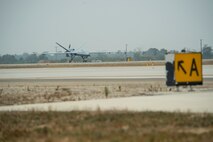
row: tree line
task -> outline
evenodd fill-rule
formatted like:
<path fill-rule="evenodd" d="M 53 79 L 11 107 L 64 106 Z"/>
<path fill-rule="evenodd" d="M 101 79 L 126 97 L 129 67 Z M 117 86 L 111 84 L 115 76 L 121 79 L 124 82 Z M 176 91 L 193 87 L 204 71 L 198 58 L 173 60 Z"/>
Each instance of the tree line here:
<path fill-rule="evenodd" d="M 165 56 L 165 54 L 170 53 L 178 53 L 178 51 L 172 50 L 174 51 L 169 51 L 165 49 L 150 48 L 149 50 L 143 51 L 140 49 L 135 49 L 137 50 L 127 52 L 127 53 L 119 51 L 115 52 L 96 52 L 89 54 L 92 55 L 88 58 L 88 62 L 108 62 L 121 61 L 125 61 L 126 57 L 130 57 L 132 60 L 137 61 L 157 60 L 164 60 Z M 55 54 L 51 55 L 47 54 L 42 54 L 38 55 L 34 53 L 32 54 L 25 53 L 21 55 L 10 55 L 8 54 L 0 56 L 0 64 L 18 64 L 31 63 L 60 62 L 67 62 L 69 59 L 64 55 L 66 54 Z M 208 45 L 204 45 L 202 52 L 203 54 L 203 59 L 213 59 L 212 47 Z M 79 57 L 75 57 L 74 62 L 82 62 L 82 59 Z"/>

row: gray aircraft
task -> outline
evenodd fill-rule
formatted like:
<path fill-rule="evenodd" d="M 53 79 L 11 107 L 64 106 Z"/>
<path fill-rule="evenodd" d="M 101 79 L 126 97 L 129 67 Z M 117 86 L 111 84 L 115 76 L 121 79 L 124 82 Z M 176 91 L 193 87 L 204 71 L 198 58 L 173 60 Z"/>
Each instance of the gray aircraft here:
<path fill-rule="evenodd" d="M 87 58 L 91 55 L 90 54 L 82 52 L 76 52 L 75 49 L 71 49 L 71 45 L 70 43 L 68 49 L 63 46 L 60 44 L 56 42 L 56 44 L 65 50 L 66 57 L 70 57 L 69 63 L 70 61 L 71 63 L 76 56 L 80 56 L 83 60 L 83 62 L 87 62 Z"/>

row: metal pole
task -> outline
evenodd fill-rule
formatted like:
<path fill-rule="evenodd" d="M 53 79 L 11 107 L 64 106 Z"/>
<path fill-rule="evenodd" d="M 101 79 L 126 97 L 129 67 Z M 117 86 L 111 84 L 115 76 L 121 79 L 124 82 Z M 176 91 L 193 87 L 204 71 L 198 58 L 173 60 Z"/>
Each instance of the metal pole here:
<path fill-rule="evenodd" d="M 58 59 L 57 58 L 57 45 L 56 48 L 56 63 Z"/>
<path fill-rule="evenodd" d="M 203 51 L 202 46 L 202 40 L 204 39 L 200 39 L 200 45 L 201 53 L 202 55 L 202 49 Z"/>
<path fill-rule="evenodd" d="M 126 50 L 125 54 L 126 54 L 125 60 L 127 61 L 127 48 L 128 44 L 126 44 Z"/>

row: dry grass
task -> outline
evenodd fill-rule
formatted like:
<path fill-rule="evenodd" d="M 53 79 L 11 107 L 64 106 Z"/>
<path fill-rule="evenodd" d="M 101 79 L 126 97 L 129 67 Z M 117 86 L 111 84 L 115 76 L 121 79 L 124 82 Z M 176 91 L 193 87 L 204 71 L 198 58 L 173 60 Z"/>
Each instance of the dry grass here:
<path fill-rule="evenodd" d="M 172 142 L 208 142 L 213 141 L 213 114 L 174 113 L 154 112 L 125 112 L 127 111 L 117 112 L 113 111 L 109 112 L 103 112 L 99 111 L 93 112 L 38 112 L 33 111 L 31 112 L 0 112 L 0 142 L 11 142 L 15 141 L 20 142 L 24 141 L 29 142 L 57 142 L 96 141 L 100 141 L 104 142 L 109 141 L 133 141 L 156 142 L 160 141 L 165 142 L 171 141 Z"/>
<path fill-rule="evenodd" d="M 30 82 L 29 81 L 23 82 L 0 82 L 0 106 L 5 105 L 23 104 L 44 103 L 49 102 L 70 101 L 74 101 L 94 99 L 112 98 L 117 97 L 127 97 L 131 96 L 150 95 L 161 92 L 166 92 L 168 89 L 161 81 L 157 82 L 156 81 L 152 82 L 148 82 L 130 81 L 132 82 L 113 81 L 107 82 L 103 81 L 83 82 L 85 81 L 76 82 L 70 81 L 72 82 L 67 82 L 61 81 L 53 82 L 49 81 L 45 82 L 34 81 Z"/>
<path fill-rule="evenodd" d="M 73 101 L 96 99 L 112 98 L 121 97 L 139 96 L 156 95 L 168 93 L 176 90 L 176 87 L 168 88 L 165 84 L 164 80 L 160 81 L 118 81 L 103 81 L 105 80 L 97 81 L 66 81 L 62 80 L 54 81 L 43 81 L 33 80 L 31 81 L 24 81 L 8 82 L 6 81 L 0 82 L 0 106 L 7 105 L 24 104 L 45 103 L 50 102 Z M 213 88 L 213 82 L 205 82 L 204 86 L 198 86 L 192 88 L 195 90 L 202 90 Z M 184 88 L 180 90 L 185 90 L 186 92 L 190 88 Z"/>

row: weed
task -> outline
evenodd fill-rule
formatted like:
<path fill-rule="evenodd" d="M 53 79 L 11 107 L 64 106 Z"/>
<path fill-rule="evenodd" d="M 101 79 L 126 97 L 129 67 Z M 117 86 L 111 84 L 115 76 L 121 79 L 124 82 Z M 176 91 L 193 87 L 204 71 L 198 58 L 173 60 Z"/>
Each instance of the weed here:
<path fill-rule="evenodd" d="M 69 94 L 67 95 L 72 95 L 72 91 L 68 88 L 62 88 L 63 91 L 67 93 Z"/>
<path fill-rule="evenodd" d="M 121 86 L 119 84 L 118 88 L 121 93 Z"/>
<path fill-rule="evenodd" d="M 59 89 L 59 85 L 57 85 L 56 90 L 57 92 Z"/>
<path fill-rule="evenodd" d="M 35 132 L 41 135 L 45 135 L 45 136 L 49 134 L 50 132 L 51 134 L 51 129 L 46 126 L 43 127 L 34 129 L 36 130 L 35 131 Z"/>
<path fill-rule="evenodd" d="M 2 94 L 3 90 L 4 89 L 0 89 L 0 96 Z"/>
<path fill-rule="evenodd" d="M 27 87 L 27 91 L 30 91 L 30 89 L 28 85 Z"/>
<path fill-rule="evenodd" d="M 106 85 L 104 89 L 105 97 L 108 98 L 109 92 L 108 86 L 107 88 Z"/>

